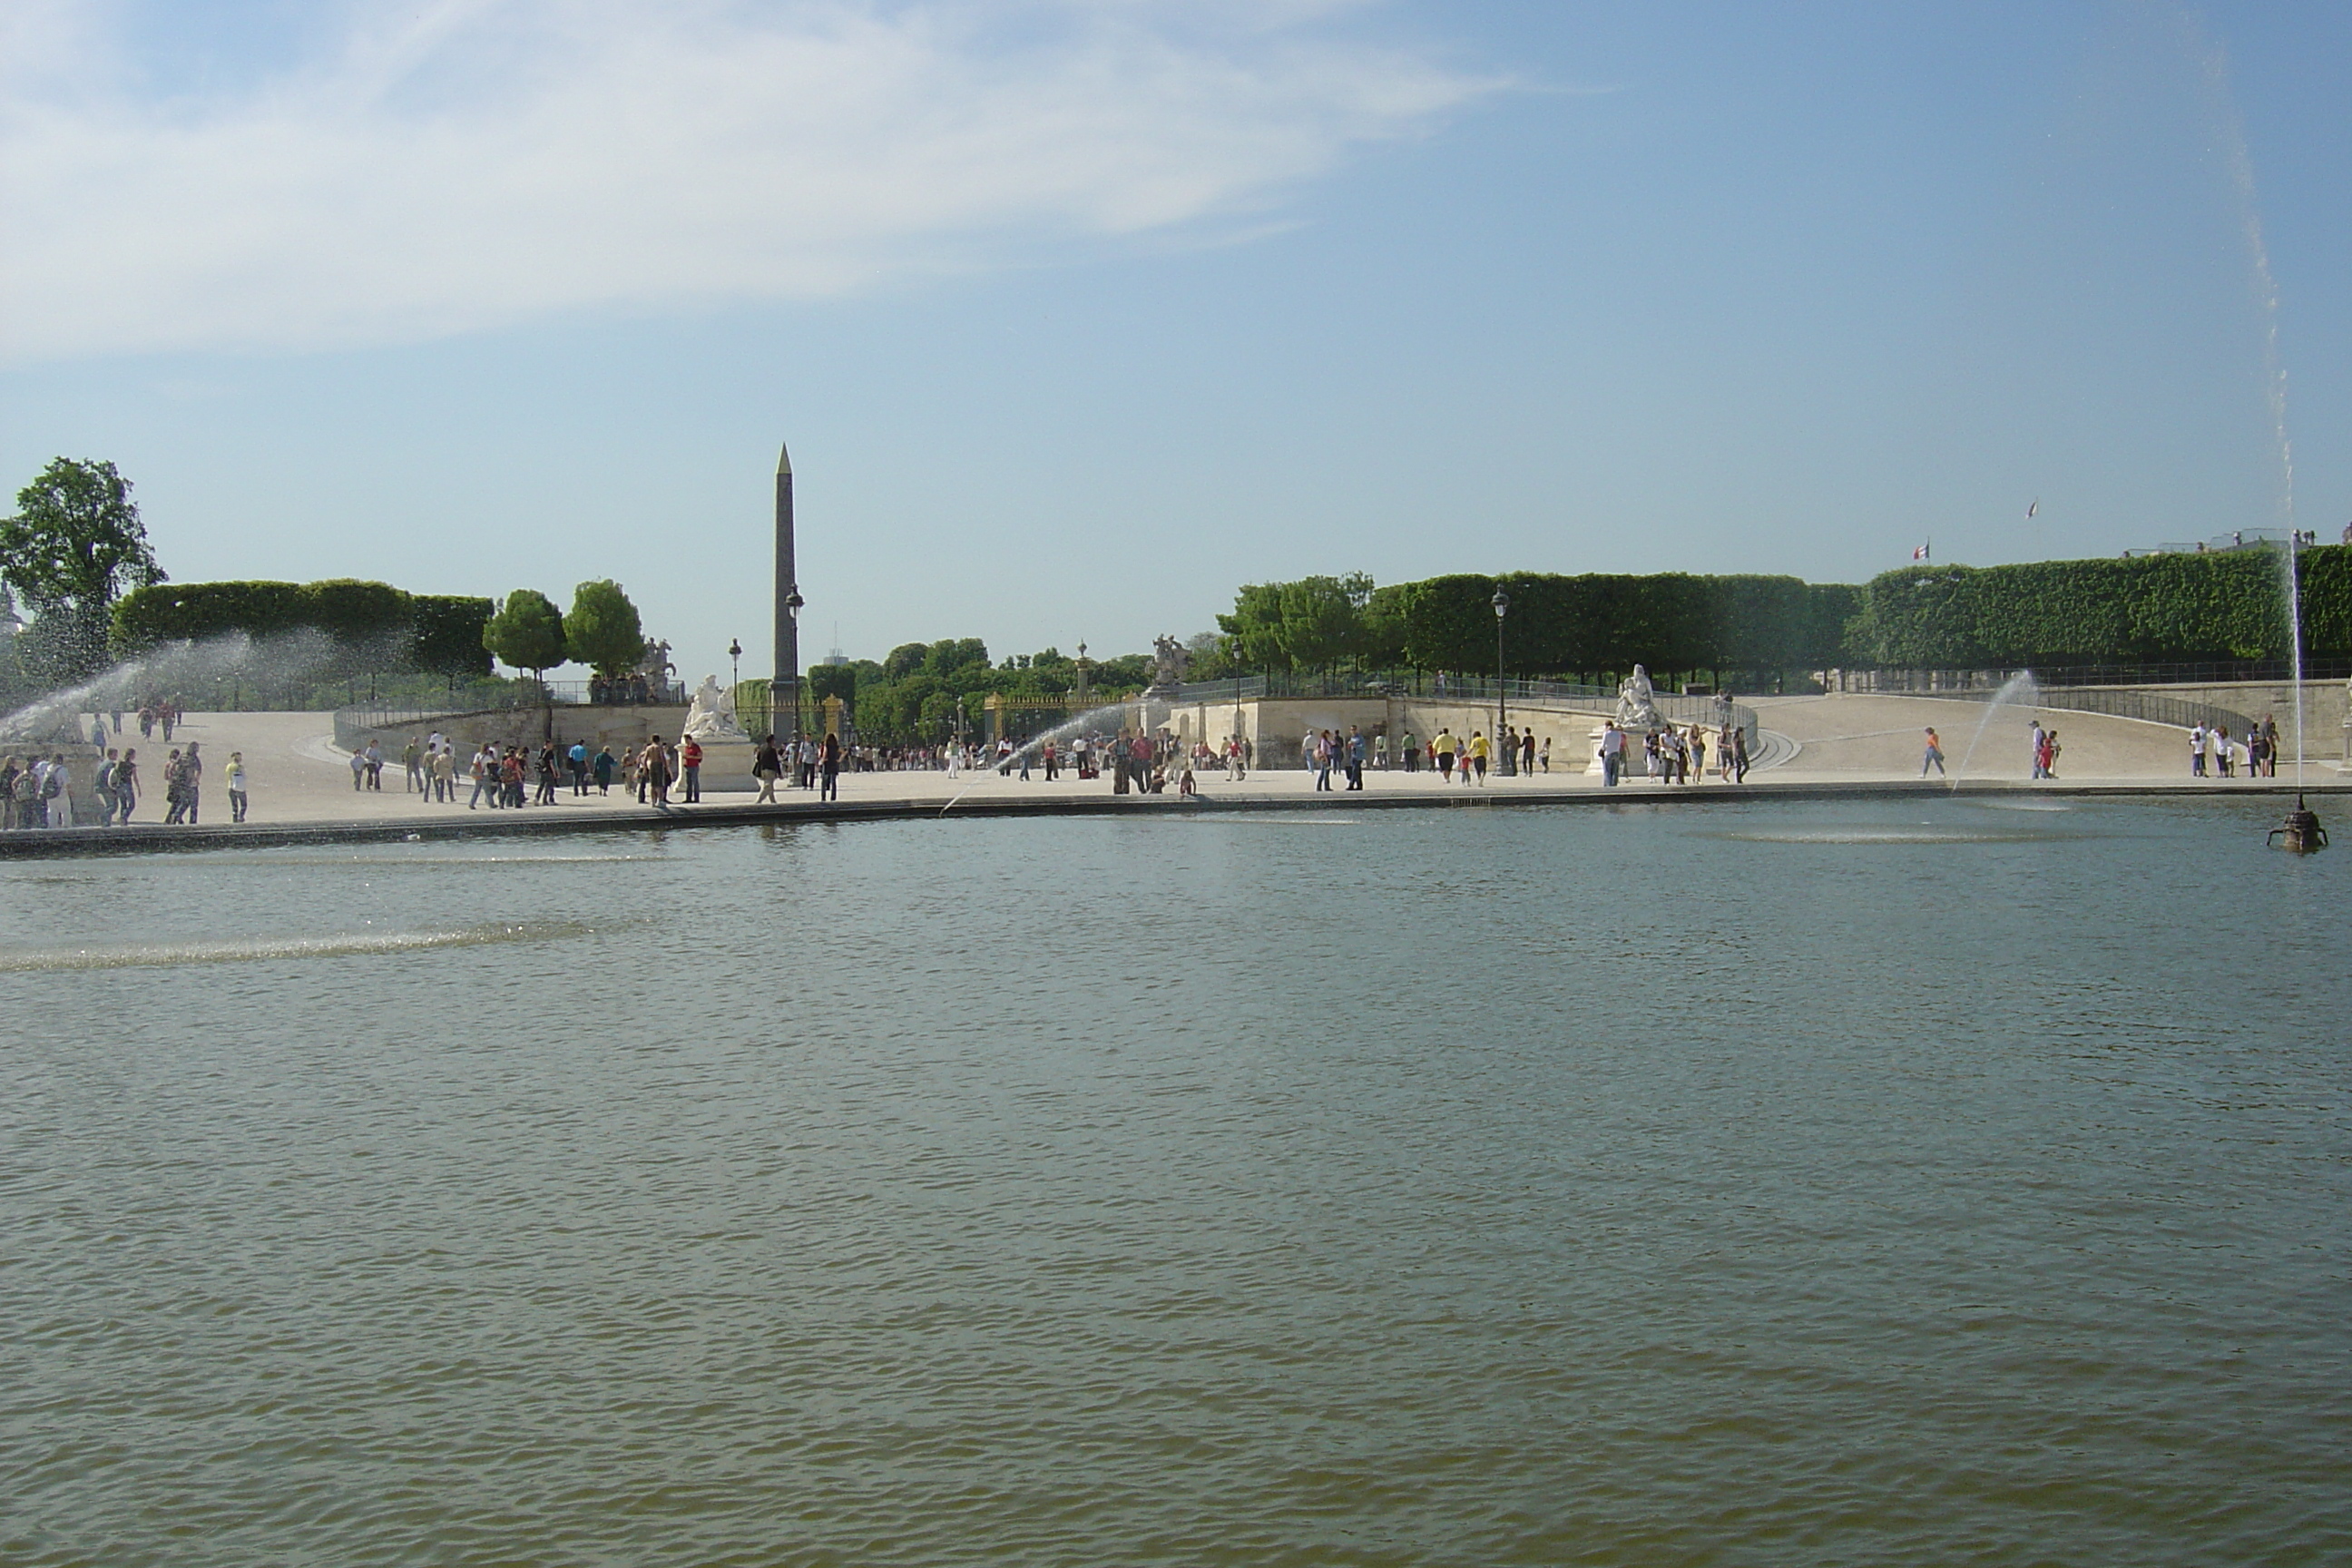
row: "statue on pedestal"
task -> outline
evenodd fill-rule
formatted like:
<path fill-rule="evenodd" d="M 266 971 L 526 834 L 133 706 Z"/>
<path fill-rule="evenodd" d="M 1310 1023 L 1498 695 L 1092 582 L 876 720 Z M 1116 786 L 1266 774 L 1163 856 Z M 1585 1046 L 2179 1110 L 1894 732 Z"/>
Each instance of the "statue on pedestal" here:
<path fill-rule="evenodd" d="M 722 688 L 714 676 L 707 676 L 692 696 L 683 730 L 684 735 L 701 741 L 748 741 L 751 737 L 739 726 L 733 690 Z"/>
<path fill-rule="evenodd" d="M 1154 640 L 1155 676 L 1148 690 L 1154 694 L 1170 693 L 1181 685 L 1189 664 L 1189 652 L 1179 639 L 1163 634 Z"/>
<path fill-rule="evenodd" d="M 1653 733 L 1669 727 L 1656 710 L 1654 688 L 1643 665 L 1636 663 L 1632 675 L 1621 683 L 1615 720 L 1620 728 L 1634 733 Z"/>

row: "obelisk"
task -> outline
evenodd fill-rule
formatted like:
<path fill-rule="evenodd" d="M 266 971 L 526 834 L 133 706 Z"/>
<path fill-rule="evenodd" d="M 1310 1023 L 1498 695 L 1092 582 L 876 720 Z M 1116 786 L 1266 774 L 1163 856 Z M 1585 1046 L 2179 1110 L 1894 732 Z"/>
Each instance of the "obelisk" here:
<path fill-rule="evenodd" d="M 796 586 L 793 534 L 793 489 L 788 447 L 781 447 L 775 490 L 774 666 L 771 698 L 771 728 L 782 738 L 797 736 L 801 675 L 797 651 L 796 617 L 803 602 Z"/>

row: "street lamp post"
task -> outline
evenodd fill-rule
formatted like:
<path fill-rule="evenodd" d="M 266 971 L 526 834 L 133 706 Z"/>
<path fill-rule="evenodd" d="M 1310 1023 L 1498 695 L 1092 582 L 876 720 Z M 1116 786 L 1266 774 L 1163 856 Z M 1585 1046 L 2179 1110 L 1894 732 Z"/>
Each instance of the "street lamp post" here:
<path fill-rule="evenodd" d="M 1509 605 L 1509 596 L 1498 587 L 1491 602 L 1496 620 L 1497 679 L 1497 708 L 1496 732 L 1493 744 L 1499 749 L 1504 743 L 1504 732 L 1507 718 L 1507 700 L 1505 685 L 1504 644 L 1504 623 Z M 1516 754 L 1507 754 L 1504 758 L 1505 770 L 1516 773 Z"/>
<path fill-rule="evenodd" d="M 792 710 L 789 732 L 790 739 L 796 751 L 802 735 L 801 714 L 803 682 L 801 671 L 796 668 L 792 672 L 790 697 Z M 789 589 L 783 603 L 792 629 L 792 640 L 795 652 L 797 648 L 797 620 L 805 602 L 794 584 Z M 775 715 L 771 714 L 771 730 L 775 726 Z"/>
<path fill-rule="evenodd" d="M 730 655 L 732 668 L 731 679 L 734 685 L 740 686 L 740 660 L 742 651 L 739 639 L 730 639 Z"/>

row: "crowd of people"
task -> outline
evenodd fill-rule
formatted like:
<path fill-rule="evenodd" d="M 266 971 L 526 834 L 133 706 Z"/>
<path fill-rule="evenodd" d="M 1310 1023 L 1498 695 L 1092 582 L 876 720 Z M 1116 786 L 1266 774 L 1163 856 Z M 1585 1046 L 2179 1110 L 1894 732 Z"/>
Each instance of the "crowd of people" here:
<path fill-rule="evenodd" d="M 0 828 L 14 830 L 129 825 L 146 788 L 137 749 L 106 746 L 95 767 L 91 784 L 100 812 L 92 824 L 77 822 L 72 763 L 65 753 L 0 758 Z M 162 769 L 166 826 L 199 823 L 205 765 L 200 742 L 192 741 L 184 748 L 171 748 Z M 246 822 L 248 807 L 247 773 L 241 752 L 231 752 L 223 773 L 233 822 Z"/>
<path fill-rule="evenodd" d="M 1635 732 L 1612 721 L 1605 722 L 1598 751 L 1604 787 L 1613 787 L 1633 773 L 1632 763 L 1640 762 L 1642 773 L 1664 784 L 1685 784 L 1706 778 L 1711 735 L 1706 726 L 1695 723 L 1685 727 L 1668 725 L 1641 733 L 1639 749 L 1634 748 Z M 1717 777 L 1724 783 L 1745 783 L 1751 763 L 1745 728 L 1736 723 L 1724 723 L 1712 736 Z"/>
<path fill-rule="evenodd" d="M 2189 732 L 2190 772 L 2196 777 L 2275 777 L 2281 747 L 2280 737 L 2273 715 L 2265 715 L 2242 738 L 2233 738 L 2226 724 L 2195 724 Z"/>
<path fill-rule="evenodd" d="M 704 751 L 698 739 L 682 735 L 675 744 L 659 736 L 616 752 L 611 745 L 549 739 L 537 746 L 486 741 L 467 751 L 454 739 L 437 731 L 407 740 L 400 757 L 405 788 L 436 804 L 456 805 L 463 793 L 467 808 L 510 809 L 557 805 L 566 788 L 573 797 L 609 797 L 615 784 L 641 803 L 660 805 L 699 803 Z M 387 761 L 378 742 L 373 741 L 350 753 L 353 791 L 380 790 Z"/>
<path fill-rule="evenodd" d="M 900 745 L 847 742 L 834 734 L 761 741 L 751 767 L 760 802 L 775 802 L 778 787 L 806 789 L 835 800 L 840 773 L 940 771 L 952 780 L 990 767 L 1003 776 L 1110 780 L 1113 794 L 1195 794 L 1200 778 L 1221 767 L 1227 782 L 1244 782 L 1259 760 L 1247 735 L 1189 742 L 1163 729 L 1124 728 L 1032 739 Z M 397 759 L 408 791 L 434 803 L 506 810 L 558 804 L 562 796 L 609 798 L 617 784 L 624 798 L 659 807 L 701 802 L 704 747 L 691 735 L 624 747 L 551 739 L 537 745 L 486 742 L 468 747 L 438 731 L 409 738 Z M 1317 791 L 1363 791 L 1368 771 L 1434 772 L 1443 782 L 1477 788 L 1495 775 L 1550 773 L 1553 738 L 1506 723 L 1497 741 L 1475 728 L 1464 739 L 1444 725 L 1432 739 L 1352 725 L 1307 731 L 1297 753 Z M 1705 781 L 1744 782 L 1750 768 L 1747 735 L 1738 724 L 1624 728 L 1611 720 L 1601 728 L 1597 758 L 1604 787 L 1638 775 L 1669 785 Z M 0 830 L 77 826 L 74 763 L 62 752 L 0 757 Z M 160 731 L 168 754 L 152 785 L 162 791 L 165 825 L 199 823 L 206 770 L 200 742 L 169 745 L 182 715 L 176 700 L 155 700 L 135 710 L 142 740 Z M 120 746 L 125 714 L 89 715 L 93 744 L 101 751 L 90 782 L 100 826 L 131 823 L 152 786 L 138 747 Z M 2240 738 L 2224 726 L 2198 724 L 2187 731 L 2192 776 L 2274 777 L 2281 745 L 2275 721 L 2268 715 Z M 2031 777 L 2055 780 L 2063 748 L 2058 731 L 2034 720 L 2028 733 Z M 352 790 L 382 792 L 389 758 L 373 740 L 350 754 Z M 246 822 L 249 805 L 243 753 L 230 752 L 223 772 L 232 822 Z M 1920 776 L 1945 771 L 1942 741 L 1934 728 L 1927 729 Z"/>

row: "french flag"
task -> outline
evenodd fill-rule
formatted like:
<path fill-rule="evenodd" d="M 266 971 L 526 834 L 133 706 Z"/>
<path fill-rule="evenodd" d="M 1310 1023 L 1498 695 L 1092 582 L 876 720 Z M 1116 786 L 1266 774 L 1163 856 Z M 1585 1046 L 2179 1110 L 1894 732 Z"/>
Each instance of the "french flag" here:
<path fill-rule="evenodd" d="M 1927 562 L 1930 558 L 1930 546 L 1924 543 L 1912 551 L 1911 560 L 1915 563 Z"/>

